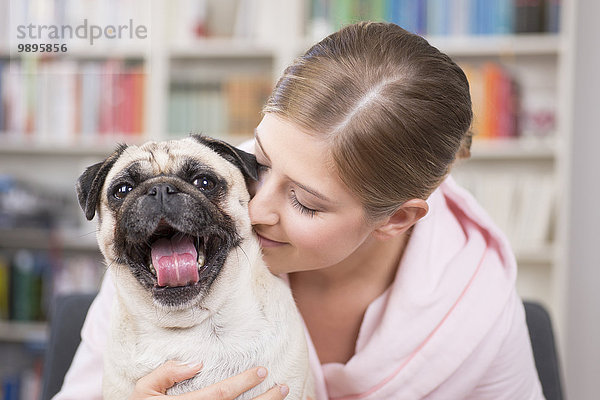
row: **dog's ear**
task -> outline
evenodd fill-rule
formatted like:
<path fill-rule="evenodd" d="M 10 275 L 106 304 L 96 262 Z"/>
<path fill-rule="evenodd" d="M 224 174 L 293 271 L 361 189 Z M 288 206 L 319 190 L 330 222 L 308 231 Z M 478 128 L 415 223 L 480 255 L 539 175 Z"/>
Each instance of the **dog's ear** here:
<path fill-rule="evenodd" d="M 202 135 L 190 135 L 196 140 L 202 144 L 207 146 L 240 169 L 246 178 L 250 178 L 254 180 L 258 180 L 258 176 L 259 166 L 254 155 L 239 149 L 223 141 Z"/>
<path fill-rule="evenodd" d="M 108 173 L 116 161 L 127 146 L 125 145 L 119 145 L 115 152 L 108 157 L 103 161 L 95 164 L 87 168 L 79 178 L 76 187 L 77 194 L 79 203 L 87 219 L 92 220 L 94 216 L 99 200 L 101 189 Z"/>

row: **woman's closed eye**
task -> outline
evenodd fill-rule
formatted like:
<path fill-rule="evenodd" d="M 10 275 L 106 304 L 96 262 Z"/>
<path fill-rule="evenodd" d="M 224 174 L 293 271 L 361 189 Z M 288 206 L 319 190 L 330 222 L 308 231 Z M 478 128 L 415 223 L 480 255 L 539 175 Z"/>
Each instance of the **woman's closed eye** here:
<path fill-rule="evenodd" d="M 290 190 L 290 199 L 292 203 L 293 206 L 299 210 L 302 215 L 306 215 L 310 217 L 314 217 L 317 213 L 318 211 L 305 206 L 299 202 L 294 190 Z"/>
<path fill-rule="evenodd" d="M 266 165 L 258 163 L 258 170 L 259 180 L 262 175 L 270 169 L 270 167 Z"/>

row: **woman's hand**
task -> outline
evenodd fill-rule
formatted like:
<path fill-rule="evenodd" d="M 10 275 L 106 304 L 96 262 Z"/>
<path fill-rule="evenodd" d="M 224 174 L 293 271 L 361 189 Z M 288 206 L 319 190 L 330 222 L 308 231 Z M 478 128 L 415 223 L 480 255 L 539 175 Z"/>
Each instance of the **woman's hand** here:
<path fill-rule="evenodd" d="M 242 373 L 202 389 L 176 396 L 167 396 L 166 391 L 176 383 L 194 377 L 202 368 L 201 364 L 194 365 L 182 364 L 172 361 L 168 361 L 138 381 L 129 400 L 161 400 L 165 399 L 188 400 L 232 400 L 241 394 L 261 383 L 267 375 L 267 370 L 262 367 L 253 368 Z M 287 396 L 289 389 L 284 385 L 277 385 L 253 400 L 281 400 Z"/>

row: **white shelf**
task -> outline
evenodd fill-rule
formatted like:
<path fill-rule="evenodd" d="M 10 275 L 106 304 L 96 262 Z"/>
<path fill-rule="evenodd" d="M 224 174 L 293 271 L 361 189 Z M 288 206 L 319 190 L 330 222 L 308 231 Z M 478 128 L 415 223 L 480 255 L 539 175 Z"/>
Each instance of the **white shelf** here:
<path fill-rule="evenodd" d="M 69 49 L 64 53 L 57 53 L 59 57 L 71 58 L 94 59 L 122 58 L 127 59 L 138 59 L 143 60 L 148 58 L 151 54 L 150 48 L 136 46 L 132 47 L 116 46 L 112 48 L 92 46 L 87 46 L 85 47 Z"/>
<path fill-rule="evenodd" d="M 528 138 L 496 139 L 490 140 L 474 138 L 471 148 L 471 159 L 478 160 L 551 160 L 555 158 L 556 154 L 555 140 L 552 136 L 547 138 Z"/>
<path fill-rule="evenodd" d="M 559 36 L 555 34 L 520 34 L 522 35 L 480 36 L 438 36 L 426 38 L 432 45 L 451 56 L 476 56 L 487 57 L 491 56 L 534 55 L 558 55 L 561 50 L 561 41 Z"/>
<path fill-rule="evenodd" d="M 8 154 L 28 156 L 37 155 L 62 156 L 106 156 L 113 152 L 118 145 L 122 143 L 131 144 L 140 144 L 149 140 L 146 135 L 108 135 L 96 134 L 88 138 L 79 137 L 73 141 L 63 142 L 40 142 L 32 138 L 25 138 L 18 134 L 0 133 L 0 154 Z"/>
<path fill-rule="evenodd" d="M 172 44 L 168 49 L 169 56 L 172 58 L 264 58 L 274 58 L 276 53 L 275 49 L 269 46 L 259 45 L 252 41 L 241 39 L 217 38 L 199 40 L 188 44 Z"/>
<path fill-rule="evenodd" d="M 48 325 L 44 322 L 31 322 L 9 321 L 0 321 L 0 341 L 7 342 L 34 342 L 39 343 L 46 342 L 48 337 Z"/>
<path fill-rule="evenodd" d="M 43 229 L 27 228 L 17 228 L 13 229 L 0 229 L 0 242 L 3 248 L 23 248 L 25 247 L 35 249 L 50 249 L 58 248 L 64 250 L 83 251 L 90 252 L 99 251 L 94 228 L 90 228 L 86 231 L 77 231 L 73 230 L 59 231 L 51 231 Z"/>
<path fill-rule="evenodd" d="M 119 144 L 138 145 L 142 144 L 153 139 L 145 135 L 127 136 L 128 135 L 103 137 L 99 135 L 95 138 L 88 140 L 78 140 L 73 142 L 59 143 L 40 143 L 34 140 L 26 140 L 22 138 L 16 139 L 7 139 L 3 137 L 4 134 L 0 133 L 0 155 L 4 154 L 30 156 L 63 156 L 84 157 L 88 156 L 95 157 L 103 157 L 112 153 Z M 206 135 L 227 141 L 232 144 L 237 145 L 247 140 L 252 138 L 251 132 L 247 135 L 234 135 L 226 133 L 206 133 Z M 158 140 L 178 139 L 187 136 L 187 133 L 176 134 L 171 132 Z"/>

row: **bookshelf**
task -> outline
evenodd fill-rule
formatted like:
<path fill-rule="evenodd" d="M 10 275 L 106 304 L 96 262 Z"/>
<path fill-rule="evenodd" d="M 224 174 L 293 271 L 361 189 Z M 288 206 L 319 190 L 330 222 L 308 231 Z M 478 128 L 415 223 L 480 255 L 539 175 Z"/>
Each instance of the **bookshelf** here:
<path fill-rule="evenodd" d="M 173 43 L 167 50 L 169 59 L 180 59 L 184 58 L 191 59 L 203 59 L 226 58 L 232 61 L 238 60 L 246 58 L 250 59 L 261 58 L 274 58 L 276 50 L 273 46 L 265 44 L 258 44 L 251 40 L 247 39 L 223 38 L 207 38 L 200 39 L 189 45 L 184 45 L 177 43 Z"/>
<path fill-rule="evenodd" d="M 4 322 L 0 321 L 0 341 L 11 342 L 38 342 L 40 343 L 46 341 L 48 336 L 48 328 L 46 323 L 40 322 Z"/>
<path fill-rule="evenodd" d="M 471 159 L 474 160 L 554 160 L 557 151 L 554 138 L 533 139 L 521 138 L 512 139 L 477 140 L 473 143 Z"/>
<path fill-rule="evenodd" d="M 252 135 L 252 117 L 259 118 L 260 100 L 252 100 L 253 106 L 241 116 L 243 122 L 234 133 L 229 128 L 232 124 L 212 122 L 204 126 L 207 117 L 185 119 L 181 125 L 174 126 L 172 121 L 181 118 L 171 113 L 195 102 L 185 113 L 184 119 L 198 111 L 228 101 L 224 87 L 248 78 L 262 80 L 264 86 L 272 86 L 285 66 L 333 28 L 332 21 L 314 11 L 315 4 L 330 4 L 325 0 L 314 1 L 292 0 L 281 2 L 266 0 L 255 13 L 261 15 L 254 27 L 238 31 L 230 25 L 240 24 L 240 17 L 229 2 L 207 1 L 209 12 L 220 14 L 214 19 L 207 17 L 218 36 L 195 38 L 181 35 L 180 28 L 173 34 L 173 19 L 184 1 L 151 0 L 152 42 L 148 45 L 103 47 L 75 49 L 56 63 L 72 63 L 79 67 L 90 63 L 103 64 L 109 60 L 117 60 L 125 65 L 138 65 L 144 77 L 142 129 L 126 134 L 115 129 L 101 134 L 95 131 L 87 137 L 76 131 L 71 137 L 55 141 L 49 132 L 35 131 L 28 133 L 12 130 L 0 132 L 0 174 L 12 175 L 42 191 L 57 192 L 68 199 L 69 212 L 74 215 L 72 223 L 55 229 L 52 242 L 43 228 L 0 229 L 0 251 L 12 255 L 19 247 L 40 251 L 59 251 L 63 257 L 84 257 L 97 265 L 96 273 L 88 274 L 94 279 L 100 279 L 102 267 L 91 225 L 82 218 L 74 196 L 74 183 L 85 167 L 101 160 L 120 142 L 141 143 L 147 140 L 160 140 L 201 131 L 238 144 Z M 537 239 L 530 246 L 514 248 L 520 268 L 518 289 L 522 296 L 540 301 L 550 308 L 560 333 L 562 324 L 561 305 L 562 287 L 558 281 L 564 267 L 561 263 L 566 244 L 560 233 L 565 222 L 559 192 L 566 187 L 564 142 L 568 140 L 569 132 L 565 131 L 559 102 L 565 87 L 563 66 L 570 56 L 564 32 L 471 34 L 466 29 L 450 34 L 425 34 L 432 44 L 459 62 L 477 69 L 490 62 L 500 65 L 520 84 L 525 104 L 545 107 L 544 98 L 549 96 L 556 121 L 547 130 L 514 137 L 475 139 L 471 159 L 456 166 L 456 180 L 477 192 L 484 192 L 483 199 L 490 198 L 490 189 L 481 186 L 481 181 L 509 182 L 524 175 L 535 181 L 549 182 L 551 188 L 545 188 L 554 202 L 545 205 L 545 214 L 537 216 L 544 230 L 533 234 Z M 47 331 L 43 322 L 24 323 L 0 322 L 0 342 L 16 342 L 43 341 Z M 7 64 L 10 58 L 7 44 L 0 35 L 0 63 Z M 221 122 L 232 117 L 222 110 L 213 112 Z M 204 90 L 213 90 L 212 101 L 202 97 Z M 495 219 L 493 205 L 483 204 Z M 496 215 L 507 215 L 507 210 L 499 210 Z M 512 240 L 513 245 L 524 241 L 518 238 Z M 6 0 L 0 0 L 0 12 Z M 474 174 L 483 177 L 474 182 Z"/>
<path fill-rule="evenodd" d="M 35 228 L 17 228 L 9 230 L 5 229 L 0 229 L 0 241 L 3 248 L 18 248 L 27 243 L 27 248 L 42 250 L 49 250 L 58 247 L 63 251 L 86 252 L 99 252 L 94 229 L 82 230 L 67 229 L 67 230 L 54 229 L 50 236 L 47 229 Z"/>

